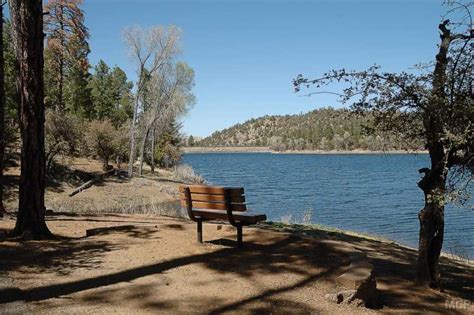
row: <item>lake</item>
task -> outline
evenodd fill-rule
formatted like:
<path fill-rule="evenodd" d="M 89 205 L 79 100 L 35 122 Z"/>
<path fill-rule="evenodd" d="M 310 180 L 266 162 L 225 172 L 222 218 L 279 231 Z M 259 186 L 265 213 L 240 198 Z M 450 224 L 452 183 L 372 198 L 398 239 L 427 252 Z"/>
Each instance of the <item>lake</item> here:
<path fill-rule="evenodd" d="M 251 211 L 266 213 L 270 221 L 311 222 L 342 229 L 382 236 L 413 247 L 417 247 L 419 226 L 417 214 L 423 205 L 423 194 L 416 184 L 420 177 L 418 169 L 429 166 L 427 155 L 393 154 L 389 155 L 377 154 L 364 155 L 340 154 L 317 155 L 307 154 L 234 153 L 195 153 L 183 155 L 184 163 L 188 164 L 210 184 L 226 186 L 244 186 Z M 446 209 L 445 238 L 443 251 L 460 255 L 464 257 L 474 258 L 474 210 L 448 205 Z"/>

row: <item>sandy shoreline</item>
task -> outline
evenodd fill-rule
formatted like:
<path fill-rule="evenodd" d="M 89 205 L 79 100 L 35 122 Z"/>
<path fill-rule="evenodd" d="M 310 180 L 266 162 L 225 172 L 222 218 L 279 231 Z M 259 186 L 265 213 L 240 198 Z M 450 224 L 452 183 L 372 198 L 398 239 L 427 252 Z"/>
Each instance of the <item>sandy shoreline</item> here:
<path fill-rule="evenodd" d="M 312 154 L 317 155 L 346 154 L 344 155 L 357 154 L 363 155 L 372 154 L 427 154 L 428 152 L 424 150 L 411 151 L 399 150 L 383 151 L 353 150 L 289 150 L 280 152 L 271 150 L 269 147 L 184 147 L 183 149 L 184 153 L 188 154 L 199 153 L 260 153 L 283 154 Z"/>

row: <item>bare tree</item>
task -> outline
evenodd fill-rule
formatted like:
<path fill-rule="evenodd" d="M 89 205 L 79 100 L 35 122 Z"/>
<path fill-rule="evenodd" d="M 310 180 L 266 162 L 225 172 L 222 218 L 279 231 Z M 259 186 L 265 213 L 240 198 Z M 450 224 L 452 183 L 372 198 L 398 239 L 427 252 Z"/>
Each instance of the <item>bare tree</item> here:
<path fill-rule="evenodd" d="M 44 107 L 43 56 L 43 43 L 44 39 L 43 28 L 43 15 L 42 0 L 23 1 L 9 0 L 12 29 L 13 44 L 18 68 L 17 87 L 19 94 L 19 114 L 22 143 L 21 158 L 21 171 L 19 189 L 19 207 L 16 225 L 11 234 L 31 238 L 42 238 L 50 236 L 51 234 L 45 222 L 45 206 L 44 202 L 45 184 L 45 148 L 44 125 L 45 118 Z"/>
<path fill-rule="evenodd" d="M 154 148 L 154 132 L 161 127 L 165 127 L 169 122 L 186 113 L 194 102 L 194 96 L 191 92 L 194 82 L 194 71 L 186 64 L 182 62 L 174 64 L 167 64 L 160 72 L 155 74 L 150 80 L 148 88 L 148 92 L 150 110 L 144 114 L 144 124 L 143 135 L 140 148 L 140 160 L 139 175 L 142 175 L 145 148 L 148 137 L 153 137 L 152 151 Z M 153 160 L 154 150 L 151 154 Z"/>
<path fill-rule="evenodd" d="M 133 175 L 133 164 L 135 160 L 136 132 L 137 120 L 139 112 L 141 96 L 145 88 L 149 81 L 150 77 L 166 64 L 179 50 L 177 44 L 180 37 L 180 31 L 176 28 L 172 26 L 168 28 L 157 26 L 146 29 L 136 26 L 126 28 L 123 33 L 124 39 L 131 56 L 137 65 L 138 80 L 136 86 L 134 106 L 132 122 L 130 134 L 130 148 L 128 174 L 131 178 Z"/>
<path fill-rule="evenodd" d="M 455 3 L 453 10 L 462 9 L 461 22 L 451 24 L 447 18 L 439 24 L 440 42 L 437 54 L 433 63 L 420 66 L 420 74 L 402 72 L 398 73 L 381 72 L 379 67 L 375 66 L 363 71 L 333 70 L 314 80 L 307 79 L 300 75 L 293 81 L 297 92 L 303 86 L 315 86 L 319 88 L 335 82 L 342 82 L 349 85 L 340 93 L 342 102 L 354 100 L 353 108 L 359 111 L 371 111 L 375 116 L 375 123 L 379 129 L 397 132 L 408 139 L 422 138 L 431 160 L 430 166 L 418 171 L 425 176 L 417 183 L 425 197 L 425 204 L 418 214 L 420 223 L 417 278 L 420 283 L 436 287 L 440 286 L 439 260 L 444 236 L 444 206 L 447 201 L 446 194 L 462 178 L 465 183 L 471 182 L 474 169 L 474 107 L 472 101 L 472 72 L 474 54 L 472 42 L 474 35 L 471 16 L 468 5 Z M 448 182 L 449 172 L 458 178 Z M 319 90 L 310 94 L 334 92 Z M 456 29 L 456 34 L 450 29 L 450 25 Z"/>

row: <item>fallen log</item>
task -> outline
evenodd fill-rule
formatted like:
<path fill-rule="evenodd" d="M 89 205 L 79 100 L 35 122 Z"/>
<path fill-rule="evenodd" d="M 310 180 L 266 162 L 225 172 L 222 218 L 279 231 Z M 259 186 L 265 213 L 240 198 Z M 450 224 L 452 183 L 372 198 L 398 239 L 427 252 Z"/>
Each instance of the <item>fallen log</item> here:
<path fill-rule="evenodd" d="M 68 195 L 70 197 L 71 197 L 91 187 L 94 184 L 103 181 L 106 177 L 111 175 L 115 173 L 115 168 L 104 173 L 94 176 L 94 178 L 88 181 L 77 188 Z"/>
<path fill-rule="evenodd" d="M 88 237 L 98 235 L 102 235 L 109 234 L 115 232 L 129 231 L 137 227 L 133 225 L 121 225 L 123 226 L 105 227 L 96 228 L 88 229 L 86 231 L 86 236 Z"/>

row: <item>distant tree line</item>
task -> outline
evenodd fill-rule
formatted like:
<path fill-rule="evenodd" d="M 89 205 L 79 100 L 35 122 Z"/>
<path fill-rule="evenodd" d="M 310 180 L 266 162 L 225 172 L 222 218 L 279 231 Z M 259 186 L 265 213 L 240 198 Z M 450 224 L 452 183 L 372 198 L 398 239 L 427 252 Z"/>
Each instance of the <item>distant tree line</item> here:
<path fill-rule="evenodd" d="M 374 115 L 369 112 L 362 112 L 358 113 L 345 109 L 324 108 L 297 115 L 275 116 L 267 116 L 251 119 L 245 122 L 220 131 L 215 132 L 210 136 L 201 140 L 195 145 L 208 146 L 267 146 L 276 151 L 293 150 L 391 150 L 418 149 L 422 144 L 416 138 L 408 142 L 401 137 L 403 131 L 395 132 L 385 132 L 374 128 Z"/>

